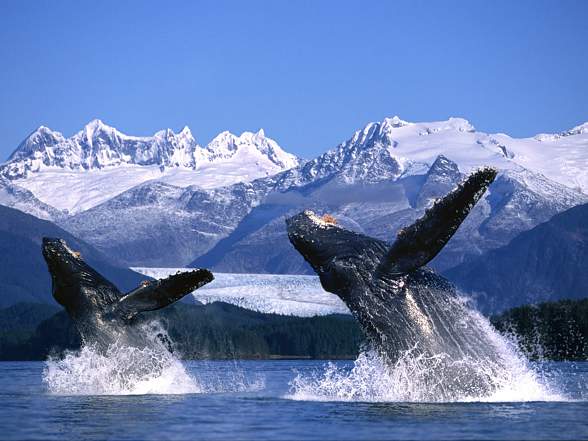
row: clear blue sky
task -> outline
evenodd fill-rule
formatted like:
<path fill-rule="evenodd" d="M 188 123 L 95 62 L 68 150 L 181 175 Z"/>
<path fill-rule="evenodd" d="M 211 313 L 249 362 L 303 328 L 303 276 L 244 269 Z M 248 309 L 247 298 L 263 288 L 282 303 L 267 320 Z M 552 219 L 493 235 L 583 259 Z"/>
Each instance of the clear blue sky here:
<path fill-rule="evenodd" d="M 287 150 L 308 158 L 337 144 L 367 122 L 398 114 L 403 120 L 426 121 L 462 115 L 480 130 L 523 136 L 564 130 L 588 120 L 588 0 L 519 1 L 332 1 L 243 1 L 239 2 L 161 1 L 0 1 L 0 157 L 4 159 L 29 132 L 43 124 L 70 136 L 92 118 L 99 118 L 129 134 L 147 135 L 167 126 L 177 131 L 188 124 L 199 142 L 204 144 L 220 131 L 264 130 Z"/>

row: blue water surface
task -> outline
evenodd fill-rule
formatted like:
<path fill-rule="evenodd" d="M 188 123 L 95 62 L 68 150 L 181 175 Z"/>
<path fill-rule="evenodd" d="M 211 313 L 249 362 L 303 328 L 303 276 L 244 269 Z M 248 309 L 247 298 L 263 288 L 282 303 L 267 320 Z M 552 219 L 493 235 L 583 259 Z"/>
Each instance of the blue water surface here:
<path fill-rule="evenodd" d="M 568 399 L 554 402 L 454 403 L 418 403 L 326 401 L 305 401 L 289 398 L 290 382 L 298 375 L 324 369 L 326 361 L 282 361 L 186 362 L 189 372 L 204 383 L 208 381 L 215 384 L 210 393 L 162 395 L 83 395 L 71 396 L 50 394 L 42 380 L 45 363 L 39 362 L 0 362 L 0 438 L 6 440 L 28 439 L 51 440 L 135 440 L 232 439 L 282 440 L 307 439 L 317 440 L 436 439 L 509 439 L 588 439 L 588 363 L 543 363 L 538 367 L 551 376 Z M 334 362 L 343 367 L 352 365 L 347 361 Z"/>

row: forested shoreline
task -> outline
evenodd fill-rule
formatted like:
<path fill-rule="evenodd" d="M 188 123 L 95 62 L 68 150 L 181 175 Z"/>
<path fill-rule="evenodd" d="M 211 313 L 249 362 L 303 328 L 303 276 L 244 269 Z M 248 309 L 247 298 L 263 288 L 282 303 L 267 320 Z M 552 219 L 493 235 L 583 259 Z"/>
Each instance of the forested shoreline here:
<path fill-rule="evenodd" d="M 239 358 L 252 359 L 275 358 L 314 358 L 321 359 L 354 358 L 364 337 L 354 319 L 347 315 L 334 315 L 310 317 L 299 317 L 260 313 L 221 302 L 217 302 L 207 305 L 175 304 L 163 310 L 145 314 L 150 318 L 159 319 L 173 343 L 173 350 L 185 359 L 228 359 Z M 78 333 L 66 313 L 57 306 L 31 303 L 20 303 L 0 311 L 0 360 L 44 360 L 50 355 L 59 355 L 65 350 L 79 349 L 81 343 Z"/>
<path fill-rule="evenodd" d="M 513 337 L 525 355 L 531 359 L 564 360 L 588 360 L 588 298 L 580 300 L 562 300 L 554 302 L 547 302 L 536 305 L 527 305 L 514 308 L 491 318 L 492 324 L 502 333 Z"/>
<path fill-rule="evenodd" d="M 333 315 L 310 317 L 299 317 L 260 313 L 224 303 L 219 302 L 207 305 L 176 304 L 164 310 L 148 314 L 161 322 L 173 343 L 174 351 L 184 359 L 269 359 L 292 358 L 335 359 L 356 357 L 364 337 L 355 320 L 349 315 Z M 564 360 L 588 360 L 588 299 L 541 303 L 514 308 L 491 318 L 492 324 L 502 333 L 516 340 L 524 353 L 531 359 Z M 58 356 L 66 350 L 79 349 L 81 342 L 79 336 L 66 313 L 59 306 L 39 303 L 20 303 L 0 310 L 0 360 L 44 360 L 50 355 Z"/>

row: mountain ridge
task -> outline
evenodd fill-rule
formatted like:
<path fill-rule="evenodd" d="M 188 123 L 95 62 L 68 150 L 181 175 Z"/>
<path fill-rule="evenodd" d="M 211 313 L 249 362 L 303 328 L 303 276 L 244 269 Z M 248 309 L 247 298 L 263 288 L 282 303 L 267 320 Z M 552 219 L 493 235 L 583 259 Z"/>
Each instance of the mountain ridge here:
<path fill-rule="evenodd" d="M 2 167 L 2 174 L 9 179 L 25 178 L 27 174 L 40 171 L 45 167 L 59 167 L 74 170 L 89 170 L 122 165 L 157 165 L 167 167 L 183 167 L 196 169 L 203 162 L 212 162 L 219 159 L 230 159 L 235 152 L 241 148 L 249 148 L 256 149 L 277 165 L 283 168 L 295 166 L 298 161 L 295 156 L 286 152 L 273 140 L 265 136 L 265 132 L 261 128 L 257 133 L 245 132 L 238 136 L 226 131 L 222 132 L 215 137 L 204 147 L 198 144 L 187 125 L 178 134 L 168 128 L 158 131 L 151 136 L 136 136 L 128 135 L 106 124 L 99 119 L 93 119 L 78 132 L 67 138 L 60 133 L 45 126 L 40 126 L 24 139 L 12 153 Z M 23 164 L 17 164 L 26 160 L 30 162 Z"/>
<path fill-rule="evenodd" d="M 477 131 L 470 122 L 462 118 L 451 118 L 445 121 L 413 123 L 394 117 L 368 124 L 356 131 L 345 141 L 315 158 L 278 173 L 265 173 L 261 176 L 246 175 L 249 163 L 236 155 L 241 149 L 238 143 L 257 143 L 264 155 L 271 155 L 271 144 L 263 145 L 265 132 L 247 133 L 239 138 L 226 131 L 217 136 L 211 149 L 222 163 L 227 155 L 235 160 L 232 178 L 242 182 L 225 182 L 215 166 L 195 170 L 131 164 L 89 171 L 44 173 L 25 179 L 3 180 L 13 191 L 0 194 L 0 202 L 54 217 L 59 225 L 130 266 L 185 266 L 193 262 L 210 265 L 216 270 L 240 272 L 304 272 L 309 270 L 288 247 L 283 225 L 284 217 L 306 208 L 332 213 L 343 223 L 373 236 L 390 241 L 398 230 L 416 220 L 435 199 L 443 196 L 467 174 L 478 167 L 488 165 L 500 169 L 499 177 L 435 263 L 441 271 L 488 250 L 504 245 L 516 235 L 570 207 L 587 201 L 588 196 L 569 183 L 582 183 L 586 174 L 577 171 L 585 166 L 588 170 L 588 135 L 581 128 L 554 140 L 515 139 L 502 134 L 492 135 Z M 105 141 L 96 131 L 109 132 L 96 121 L 83 137 Z M 48 212 L 43 193 L 60 203 L 57 215 Z M 554 153 L 565 151 L 567 156 L 545 158 L 552 146 Z M 181 134 L 184 140 L 194 139 L 186 128 Z M 177 134 L 158 131 L 162 139 Z M 553 166 L 557 169 L 558 180 L 553 179 Z M 53 138 L 45 131 L 50 145 Z M 77 209 L 67 212 L 67 205 Z M 30 153 L 32 146 L 22 149 Z"/>
<path fill-rule="evenodd" d="M 93 120 L 77 133 L 68 138 L 43 126 L 36 130 L 23 141 L 12 154 L 7 162 L 0 166 L 0 175 L 12 183 L 29 191 L 42 202 L 67 213 L 74 213 L 84 211 L 144 182 L 157 180 L 181 187 L 196 185 L 205 188 L 215 188 L 272 175 L 297 165 L 300 160 L 284 150 L 261 129 L 257 133 L 245 132 L 238 136 L 225 131 L 215 137 L 207 146 L 203 147 L 197 143 L 188 127 L 177 133 L 169 129 L 159 131 L 150 137 L 129 136 L 97 120 Z"/>
<path fill-rule="evenodd" d="M 51 279 L 41 252 L 42 238 L 46 236 L 63 238 L 74 249 L 80 252 L 86 261 L 102 274 L 116 284 L 124 292 L 136 287 L 146 277 L 122 266 L 118 260 L 111 257 L 107 257 L 85 241 L 81 240 L 49 221 L 42 220 L 18 210 L 0 205 L 0 305 L 4 306 L 21 301 L 29 301 L 56 304 L 51 293 Z"/>

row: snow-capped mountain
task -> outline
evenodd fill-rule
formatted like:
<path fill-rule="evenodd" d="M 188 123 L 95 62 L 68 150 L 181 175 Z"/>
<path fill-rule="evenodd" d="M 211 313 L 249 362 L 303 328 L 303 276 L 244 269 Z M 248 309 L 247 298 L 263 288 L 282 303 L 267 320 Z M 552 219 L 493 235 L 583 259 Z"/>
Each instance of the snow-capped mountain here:
<path fill-rule="evenodd" d="M 97 206 L 64 219 L 59 222 L 62 227 L 84 238 L 108 255 L 116 256 L 130 266 L 179 266 L 188 264 L 198 255 L 205 253 L 221 239 L 231 233 L 253 206 L 258 205 L 268 190 L 262 188 L 263 179 L 249 183 L 240 183 L 216 189 L 204 189 L 195 186 L 184 188 L 157 181 L 143 183 Z"/>
<path fill-rule="evenodd" d="M 69 138 L 45 127 L 40 127 L 24 140 L 0 169 L 0 174 L 20 186 L 29 190 L 40 200 L 59 209 L 77 212 L 88 209 L 146 181 L 155 180 L 182 187 L 197 185 L 204 188 L 215 188 L 271 175 L 298 165 L 298 158 L 284 151 L 275 141 L 266 137 L 262 129 L 258 133 L 245 132 L 240 137 L 225 131 L 216 137 L 205 147 L 200 147 L 187 127 L 178 133 L 168 130 L 163 130 L 150 137 L 139 137 L 126 135 L 98 120 L 93 120 L 79 132 Z"/>
<path fill-rule="evenodd" d="M 246 133 L 238 137 L 224 131 L 205 148 L 199 147 L 186 129 L 179 134 L 163 131 L 150 138 L 129 137 L 109 128 L 97 127 L 68 139 L 44 129 L 24 142 L 2 169 L 4 175 L 19 164 L 37 164 L 39 168 L 4 181 L 27 192 L 28 197 L 55 200 L 59 208 L 75 207 L 73 214 L 60 214 L 59 225 L 130 266 L 179 267 L 193 263 L 226 272 L 253 272 L 298 273 L 310 270 L 289 244 L 284 229 L 284 217 L 306 208 L 334 214 L 342 225 L 391 241 L 398 230 L 417 219 L 434 199 L 444 195 L 469 171 L 483 165 L 495 165 L 502 173 L 434 264 L 440 269 L 449 268 L 470 257 L 506 244 L 513 237 L 564 210 L 587 201 L 586 190 L 588 134 L 583 126 L 555 135 L 523 139 L 477 132 L 469 122 L 459 118 L 427 123 L 411 123 L 396 117 L 366 125 L 343 143 L 312 160 L 267 177 L 268 164 L 280 171 L 296 162 L 262 133 Z M 96 161 L 60 154 L 68 146 L 79 152 L 82 144 L 85 151 L 102 152 L 100 168 L 94 168 Z M 265 171 L 263 177 L 251 180 L 250 167 L 255 173 L 260 163 Z M 46 155 L 48 164 L 33 162 Z M 65 156 L 71 162 L 53 162 Z M 218 187 L 220 182 L 241 181 Z"/>
<path fill-rule="evenodd" d="M 280 186 L 284 189 L 294 186 L 301 186 L 313 181 L 335 178 L 343 183 L 366 182 L 372 183 L 412 175 L 424 174 L 440 154 L 457 163 L 462 174 L 482 165 L 490 165 L 505 170 L 525 168 L 544 175 L 554 181 L 588 194 L 588 123 L 557 135 L 541 135 L 531 138 L 517 139 L 504 134 L 494 135 L 476 131 L 471 123 L 461 118 L 451 118 L 445 121 L 414 123 L 404 121 L 396 116 L 382 121 L 368 124 L 362 129 L 355 132 L 351 138 L 313 160 L 282 174 Z"/>
<path fill-rule="evenodd" d="M 580 130 L 569 131 L 554 140 L 554 151 L 565 152 L 555 159 L 547 157 L 546 141 L 534 141 L 538 154 L 532 157 L 531 141 L 477 132 L 468 121 L 457 118 L 431 123 L 410 123 L 396 117 L 370 124 L 355 133 L 349 140 L 311 161 L 270 178 L 276 186 L 261 206 L 255 207 L 240 223 L 247 226 L 245 233 L 240 226 L 207 253 L 195 260 L 194 265 L 205 265 L 221 271 L 264 272 L 299 272 L 307 268 L 285 240 L 284 218 L 304 208 L 326 211 L 367 233 L 385 240 L 392 240 L 399 229 L 413 222 L 434 199 L 449 192 L 465 174 L 482 165 L 493 165 L 501 171 L 499 177 L 459 231 L 434 263 L 440 269 L 451 268 L 467 258 L 505 244 L 519 233 L 547 220 L 557 213 L 587 200 L 587 195 L 564 184 L 585 184 L 588 166 L 588 137 Z M 553 167 L 558 162 L 570 164 L 567 168 Z M 524 166 L 533 165 L 531 170 Z"/>
<path fill-rule="evenodd" d="M 20 210 L 41 219 L 48 220 L 54 219 L 56 220 L 62 217 L 63 213 L 51 206 L 40 201 L 28 190 L 12 183 L 12 182 L 0 175 L 0 205 Z"/>
<path fill-rule="evenodd" d="M 341 185 L 332 181 L 311 184 L 279 195 L 270 192 L 265 203 L 253 208 L 230 235 L 220 241 L 209 251 L 194 261 L 192 266 L 205 266 L 217 271 L 284 273 L 313 273 L 289 243 L 285 228 L 285 218 L 309 207 L 319 213 L 330 213 L 345 227 L 391 242 L 399 231 L 420 217 L 433 200 L 444 195 L 458 183 L 463 175 L 457 171 L 457 165 L 440 156 L 426 174 L 403 177 L 397 180 L 368 185 L 361 183 L 350 185 Z M 446 269 L 487 251 L 506 244 L 518 234 L 529 229 L 566 209 L 588 201 L 587 196 L 532 172 L 508 170 L 502 172 L 448 244 L 432 263 L 437 269 Z"/>

